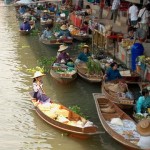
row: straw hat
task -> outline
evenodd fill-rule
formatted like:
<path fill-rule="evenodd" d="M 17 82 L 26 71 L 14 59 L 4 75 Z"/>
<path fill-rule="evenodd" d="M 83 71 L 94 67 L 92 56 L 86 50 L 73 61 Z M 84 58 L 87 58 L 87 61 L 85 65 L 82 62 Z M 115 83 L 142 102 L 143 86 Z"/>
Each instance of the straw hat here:
<path fill-rule="evenodd" d="M 115 113 L 116 112 L 114 108 L 115 107 L 108 106 L 110 107 L 105 108 L 101 108 L 101 111 L 105 113 Z"/>
<path fill-rule="evenodd" d="M 37 71 L 33 74 L 35 75 L 31 78 L 35 78 L 40 77 L 46 75 L 44 74 L 43 74 L 39 71 Z"/>
<path fill-rule="evenodd" d="M 66 30 L 67 28 L 67 26 L 65 25 L 63 25 L 59 28 L 62 30 Z"/>
<path fill-rule="evenodd" d="M 49 11 L 47 10 L 43 10 L 44 13 L 47 13 Z"/>
<path fill-rule="evenodd" d="M 68 47 L 69 46 L 61 45 L 60 46 L 58 52 L 60 52 L 66 50 Z"/>
<path fill-rule="evenodd" d="M 142 120 L 138 123 L 136 128 L 139 134 L 143 136 L 150 136 L 150 120 L 148 119 L 144 119 Z"/>
<path fill-rule="evenodd" d="M 83 45 L 82 48 L 89 48 L 89 46 L 87 45 Z"/>

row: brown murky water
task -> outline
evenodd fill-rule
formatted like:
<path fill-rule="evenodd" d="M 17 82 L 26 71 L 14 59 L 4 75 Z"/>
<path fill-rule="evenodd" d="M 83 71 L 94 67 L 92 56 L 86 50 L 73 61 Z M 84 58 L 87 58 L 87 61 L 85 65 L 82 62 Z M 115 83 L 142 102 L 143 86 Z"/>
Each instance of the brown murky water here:
<path fill-rule="evenodd" d="M 51 150 L 49 149 L 58 150 L 108 150 L 123 149 L 120 145 L 110 138 L 110 137 L 107 133 L 92 137 L 91 139 L 86 140 L 82 140 L 68 137 L 62 132 L 52 127 L 40 119 L 35 112 L 29 97 L 28 93 L 31 89 L 32 82 L 31 75 L 24 70 L 19 68 L 31 68 L 37 65 L 36 61 L 42 56 L 46 56 L 48 57 L 56 55 L 56 48 L 52 48 L 41 44 L 36 36 L 30 36 L 26 37 L 20 36 L 18 30 L 19 24 L 16 19 L 15 15 L 15 10 L 13 6 L 0 6 L 0 86 L 1 84 L 0 93 L 0 135 L 0 150 Z M 100 124 L 97 114 L 93 98 L 92 93 L 100 92 L 100 85 L 96 85 L 87 83 L 81 79 L 77 79 L 74 83 L 67 86 L 63 86 L 57 83 L 48 75 L 44 79 L 44 88 L 46 92 L 54 101 L 59 102 L 67 106 L 78 105 L 81 107 L 83 113 L 87 115 L 91 121 L 98 125 L 100 130 L 104 131 Z M 77 52 L 71 51 L 72 55 Z"/>

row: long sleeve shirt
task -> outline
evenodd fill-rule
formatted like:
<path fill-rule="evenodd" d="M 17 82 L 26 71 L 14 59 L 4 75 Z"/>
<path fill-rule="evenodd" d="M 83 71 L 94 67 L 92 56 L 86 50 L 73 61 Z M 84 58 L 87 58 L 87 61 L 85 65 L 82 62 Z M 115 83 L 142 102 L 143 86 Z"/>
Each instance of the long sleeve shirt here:
<path fill-rule="evenodd" d="M 119 70 L 114 70 L 111 68 L 109 68 L 106 73 L 107 77 L 106 75 L 107 79 L 107 81 L 115 80 L 118 79 L 122 78 L 121 74 L 120 74 Z"/>
<path fill-rule="evenodd" d="M 63 60 L 65 64 L 70 58 L 69 55 L 65 52 L 61 52 L 63 53 L 60 53 L 57 59 L 57 63 L 62 63 L 62 59 Z"/>
<path fill-rule="evenodd" d="M 92 55 L 89 53 L 86 54 L 82 52 L 82 53 L 79 54 L 78 58 L 80 61 L 87 62 L 88 61 L 88 57 Z"/>

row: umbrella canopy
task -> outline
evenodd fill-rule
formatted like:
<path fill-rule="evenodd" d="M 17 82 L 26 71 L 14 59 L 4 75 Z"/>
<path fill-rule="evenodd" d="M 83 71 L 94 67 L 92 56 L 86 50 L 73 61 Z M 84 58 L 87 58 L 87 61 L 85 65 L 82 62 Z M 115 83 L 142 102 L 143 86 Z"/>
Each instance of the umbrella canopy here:
<path fill-rule="evenodd" d="M 17 1 L 16 4 L 23 4 L 27 5 L 33 3 L 33 1 L 31 0 L 19 0 L 21 1 Z"/>

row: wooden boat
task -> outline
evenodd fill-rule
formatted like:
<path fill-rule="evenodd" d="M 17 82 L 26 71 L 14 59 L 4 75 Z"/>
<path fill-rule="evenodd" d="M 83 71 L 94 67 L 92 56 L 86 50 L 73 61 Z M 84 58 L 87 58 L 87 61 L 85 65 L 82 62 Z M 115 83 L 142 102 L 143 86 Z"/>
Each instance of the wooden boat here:
<path fill-rule="evenodd" d="M 52 103 L 48 105 L 38 103 L 35 99 L 32 99 L 33 105 L 34 103 L 36 113 L 40 116 L 39 117 L 52 126 L 65 132 L 69 134 L 69 136 L 78 137 L 76 138 L 81 138 L 85 139 L 88 138 L 93 135 L 99 134 L 98 127 L 92 123 L 89 126 L 86 124 L 90 123 L 89 121 L 75 113 L 70 110 L 64 106 L 60 104 Z M 80 125 L 77 124 L 81 123 L 80 124 Z M 55 109 L 55 113 L 54 111 Z"/>
<path fill-rule="evenodd" d="M 134 150 L 141 150 L 139 149 L 141 148 L 136 145 L 139 140 L 139 138 L 131 138 L 131 135 L 129 135 L 130 131 L 132 134 L 132 130 L 131 132 L 129 127 L 129 132 L 122 132 L 122 135 L 120 132 L 120 134 L 110 126 L 108 122 L 110 122 L 112 118 L 120 118 L 122 120 L 126 119 L 132 122 L 136 125 L 136 123 L 124 112 L 116 105 L 110 101 L 111 100 L 105 98 L 102 94 L 98 93 L 94 93 L 93 95 L 95 102 L 98 115 L 100 120 L 103 127 L 111 137 L 117 141 L 125 146 L 126 148 Z M 104 106 L 110 107 L 114 109 L 114 112 L 110 113 L 111 112 L 105 112 L 103 108 L 106 107 Z M 129 138 L 125 138 L 124 136 L 125 135 Z"/>
<path fill-rule="evenodd" d="M 133 107 L 134 105 L 134 99 L 131 99 L 120 97 L 117 92 L 116 92 L 109 90 L 108 85 L 107 83 L 103 82 L 102 87 L 102 92 L 105 96 L 107 98 L 112 101 L 112 102 L 116 104 L 122 109 L 129 109 Z M 113 84 L 115 82 L 109 82 Z"/>
<path fill-rule="evenodd" d="M 94 83 L 98 83 L 102 81 L 103 72 L 102 74 L 102 71 L 100 75 L 90 75 L 89 76 L 88 71 L 87 67 L 86 67 L 79 63 L 79 64 L 76 65 L 77 72 L 80 77 L 89 82 Z"/>
<path fill-rule="evenodd" d="M 62 72 L 63 73 L 57 72 L 57 71 L 61 69 L 59 66 L 57 67 L 51 67 L 50 74 L 52 77 L 60 83 L 63 84 L 67 84 L 73 82 L 77 77 L 77 70 L 76 69 L 72 71 L 74 72 L 70 73 Z"/>
<path fill-rule="evenodd" d="M 83 41 L 81 42 L 85 41 L 84 42 L 86 41 L 90 39 L 90 36 L 88 35 L 72 35 L 73 39 L 80 41 Z"/>
<path fill-rule="evenodd" d="M 55 39 L 57 40 L 52 40 L 44 39 L 40 38 L 40 40 L 43 44 L 48 45 L 58 45 L 58 46 L 63 44 L 63 42 L 64 41 L 60 40 Z"/>

